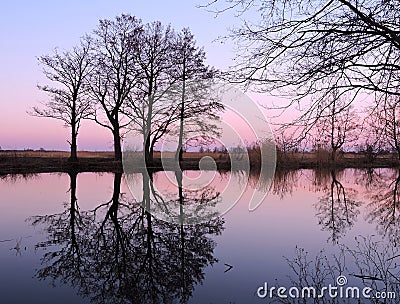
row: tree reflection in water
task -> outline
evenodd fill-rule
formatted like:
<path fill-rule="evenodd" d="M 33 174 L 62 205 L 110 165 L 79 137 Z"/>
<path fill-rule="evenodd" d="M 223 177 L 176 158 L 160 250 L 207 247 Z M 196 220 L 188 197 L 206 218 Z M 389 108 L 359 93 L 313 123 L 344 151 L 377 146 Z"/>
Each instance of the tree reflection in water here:
<path fill-rule="evenodd" d="M 306 185 L 310 187 L 310 191 L 317 193 L 321 191 L 322 195 L 314 205 L 318 219 L 318 223 L 322 230 L 331 232 L 328 240 L 338 244 L 339 239 L 353 226 L 356 219 L 360 212 L 361 201 L 357 199 L 357 191 L 352 188 L 344 186 L 340 180 L 343 176 L 344 171 L 317 169 L 315 170 L 277 170 L 275 176 L 272 192 L 283 200 L 288 194 L 290 195 L 298 188 Z"/>
<path fill-rule="evenodd" d="M 43 279 L 47 277 L 51 278 L 54 283 L 57 279 L 64 283 L 70 280 L 72 285 L 79 285 L 80 292 L 84 293 L 88 293 L 88 286 L 86 283 L 86 273 L 88 272 L 84 249 L 89 246 L 90 241 L 86 236 L 84 231 L 91 223 L 90 219 L 79 211 L 78 201 L 76 196 L 77 182 L 77 172 L 69 172 L 70 182 L 70 202 L 64 204 L 65 210 L 60 214 L 36 216 L 31 217 L 27 220 L 32 221 L 32 225 L 43 225 L 49 237 L 47 240 L 36 245 L 36 248 L 41 248 L 46 250 L 42 258 L 42 264 L 49 264 L 53 263 L 54 267 L 47 266 L 37 271 L 38 278 Z"/>
<path fill-rule="evenodd" d="M 83 212 L 79 210 L 76 194 L 76 173 L 70 173 L 70 184 L 71 200 L 64 212 L 58 214 L 30 217 L 31 224 L 44 226 L 47 233 L 47 240 L 39 243 L 37 247 L 46 250 L 42 258 L 42 268 L 37 271 L 36 276 L 40 279 L 51 279 L 53 283 L 60 281 L 65 284 L 69 284 L 78 289 L 80 295 L 89 297 L 93 303 L 187 303 L 196 285 L 204 281 L 204 268 L 216 262 L 213 252 L 216 245 L 210 236 L 222 233 L 224 221 L 220 218 L 212 219 L 204 223 L 193 225 L 173 224 L 157 219 L 140 206 L 153 204 L 150 194 L 152 175 L 142 174 L 143 184 L 143 195 L 142 202 L 135 202 L 121 194 L 122 173 L 115 173 L 112 199 L 100 204 L 93 210 Z M 182 202 L 188 201 L 183 190 L 179 192 L 180 196 L 178 200 Z"/>
<path fill-rule="evenodd" d="M 342 285 L 344 289 L 343 296 L 339 296 L 340 294 L 335 298 L 330 297 L 327 290 L 324 291 L 324 297 L 309 299 L 284 299 L 276 297 L 274 302 L 295 304 L 300 303 L 330 304 L 337 303 L 374 303 L 379 304 L 388 303 L 398 303 L 398 297 L 400 294 L 400 249 L 394 246 L 389 246 L 385 243 L 371 236 L 367 237 L 356 237 L 355 245 L 351 247 L 349 246 L 340 245 L 338 253 L 330 255 L 323 251 L 313 257 L 303 248 L 296 247 L 294 257 L 285 259 L 292 271 L 292 275 L 289 275 L 290 281 L 289 285 L 301 290 L 308 287 L 314 287 L 317 295 L 322 294 L 322 288 L 326 288 L 330 285 L 338 288 L 337 279 L 340 276 L 345 276 L 347 280 L 346 284 Z M 360 291 L 359 298 L 351 297 L 346 297 L 346 287 L 357 287 Z M 372 298 L 368 299 L 362 295 L 362 290 L 366 287 L 371 288 L 370 294 Z M 386 296 L 379 298 L 373 298 L 378 293 Z"/>
<path fill-rule="evenodd" d="M 400 203 L 400 169 L 394 170 L 387 169 L 378 175 L 380 179 L 376 179 L 370 191 L 370 198 L 371 202 L 367 205 L 368 210 L 368 214 L 367 218 L 369 221 L 377 224 L 377 232 L 388 238 L 393 245 L 397 246 L 400 235 L 400 209 L 399 211 Z"/>
<path fill-rule="evenodd" d="M 299 176 L 300 171 L 298 170 L 291 170 L 279 169 L 281 170 L 276 170 L 275 173 L 274 180 L 272 186 L 272 193 L 279 196 L 281 198 L 279 199 L 284 199 L 287 194 L 291 195 L 293 194 L 293 190 L 298 186 L 298 181 L 300 180 L 301 176 Z"/>
<path fill-rule="evenodd" d="M 330 180 L 326 185 L 324 192 L 324 194 L 315 205 L 316 211 L 317 211 L 318 223 L 322 226 L 322 230 L 330 231 L 331 235 L 329 239 L 335 243 L 346 233 L 346 231 L 352 227 L 357 217 L 360 212 L 358 207 L 361 205 L 361 202 L 356 200 L 356 191 L 350 188 L 345 188 L 339 180 L 338 172 L 334 170 L 330 170 Z"/>

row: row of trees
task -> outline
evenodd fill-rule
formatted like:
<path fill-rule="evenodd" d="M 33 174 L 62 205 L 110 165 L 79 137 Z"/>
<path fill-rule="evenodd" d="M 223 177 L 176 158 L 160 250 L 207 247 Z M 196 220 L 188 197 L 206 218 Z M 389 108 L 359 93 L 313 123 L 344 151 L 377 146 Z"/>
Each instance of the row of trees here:
<path fill-rule="evenodd" d="M 319 116 L 312 125 L 304 136 L 299 138 L 297 130 L 309 127 L 306 123 L 302 124 L 294 125 L 290 128 L 283 128 L 280 133 L 277 133 L 276 142 L 277 147 L 282 153 L 309 150 L 324 150 L 330 152 L 330 160 L 335 163 L 338 151 L 350 151 L 362 153 L 366 153 L 373 158 L 382 153 L 395 153 L 400 160 L 400 104 L 398 98 L 393 98 L 387 99 L 385 103 L 374 105 L 372 109 L 358 111 L 351 106 L 347 107 L 343 107 L 347 99 L 343 97 L 338 97 L 337 91 L 333 91 L 330 96 L 326 98 L 324 102 L 321 101 L 318 106 L 322 108 Z"/>
<path fill-rule="evenodd" d="M 196 45 L 195 39 L 188 28 L 176 33 L 170 26 L 164 26 L 159 22 L 144 24 L 133 15 L 121 15 L 112 20 L 101 20 L 93 33 L 82 38 L 79 45 L 70 50 L 39 57 L 39 61 L 44 68 L 44 74 L 55 85 L 39 87 L 51 95 L 51 100 L 44 103 L 44 107 L 34 107 L 31 115 L 61 119 L 71 130 L 71 161 L 77 161 L 77 138 L 82 119 L 89 119 L 112 132 L 116 160 L 122 160 L 121 138 L 126 130 L 132 131 L 143 136 L 143 147 L 146 163 L 151 163 L 154 147 L 170 129 L 173 124 L 179 124 L 177 157 L 182 158 L 182 149 L 183 143 L 188 134 L 206 137 L 209 130 L 215 129 L 213 121 L 218 120 L 217 112 L 224 109 L 218 101 L 208 99 L 207 91 L 217 74 L 216 70 L 206 64 L 206 58 L 204 50 Z"/>

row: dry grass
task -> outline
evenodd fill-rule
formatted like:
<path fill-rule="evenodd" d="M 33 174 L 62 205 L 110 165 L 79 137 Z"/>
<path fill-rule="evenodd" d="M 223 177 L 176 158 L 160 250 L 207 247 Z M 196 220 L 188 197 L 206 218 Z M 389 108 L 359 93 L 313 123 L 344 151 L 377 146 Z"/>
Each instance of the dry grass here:
<path fill-rule="evenodd" d="M 68 158 L 70 154 L 68 151 L 63 151 L 23 150 L 5 150 L 0 152 L 0 157 L 32 157 L 55 158 Z M 320 161 L 329 160 L 329 152 L 324 150 L 319 151 L 311 152 L 296 152 L 282 153 L 282 157 L 285 157 L 291 160 L 299 160 Z M 200 159 L 203 157 L 208 156 L 217 159 L 229 158 L 229 154 L 208 152 L 184 152 L 183 157 L 187 159 Z M 114 152 L 110 151 L 78 151 L 78 157 L 83 158 L 114 158 Z M 366 157 L 362 154 L 352 153 L 345 153 L 339 158 L 350 159 L 357 159 Z M 175 158 L 175 152 L 163 152 L 163 158 Z M 396 155 L 379 155 L 378 158 L 387 159 L 396 158 Z M 252 150 L 248 151 L 250 158 L 258 156 L 258 151 Z M 160 158 L 162 153 L 157 151 L 154 154 L 154 158 Z"/>
<path fill-rule="evenodd" d="M 45 151 L 41 150 L 35 151 L 30 151 L 32 150 L 26 151 L 17 150 L 15 151 L 0 151 L 0 157 L 25 157 L 25 158 L 29 157 L 52 158 L 68 158 L 70 155 L 70 153 L 66 151 Z M 114 158 L 114 152 L 103 151 L 105 152 L 100 151 L 96 152 L 88 151 L 78 151 L 78 158 Z"/>
<path fill-rule="evenodd" d="M 222 153 L 204 152 L 184 152 L 183 154 L 183 158 L 190 159 L 201 159 L 202 157 L 209 156 L 215 159 L 227 158 L 230 156 L 227 154 Z M 163 152 L 163 157 L 166 158 L 174 158 L 175 156 L 175 152 Z M 161 152 L 156 151 L 158 152 L 154 152 L 154 158 L 160 158 L 161 156 Z"/>
<path fill-rule="evenodd" d="M 335 163 L 331 162 L 329 151 L 323 150 L 312 152 L 295 152 L 283 153 L 277 150 L 277 166 L 283 168 L 302 168 L 333 167 L 395 167 L 400 166 L 400 163 L 395 154 L 380 155 L 373 161 L 368 161 L 365 154 L 361 153 L 340 153 Z M 19 151 L 0 151 L 0 160 L 1 164 L 4 168 L 8 166 L 11 169 L 17 166 L 35 166 L 39 167 L 48 166 L 53 167 L 62 166 L 58 163 L 67 161 L 69 157 L 69 151 L 49 151 L 39 150 L 35 151 L 31 150 Z M 212 157 L 216 162 L 219 168 L 229 169 L 231 165 L 231 158 L 236 160 L 235 164 L 241 165 L 241 160 L 247 159 L 246 153 L 239 153 L 232 155 L 226 153 L 200 152 L 185 152 L 183 155 L 186 167 L 197 167 L 200 159 L 207 156 Z M 104 161 L 113 161 L 114 153 L 109 151 L 79 151 L 78 156 L 81 160 L 80 165 L 84 167 L 86 163 L 88 168 L 92 168 L 96 170 L 105 166 Z M 260 150 L 257 146 L 247 150 L 252 169 L 256 169 L 261 166 L 260 159 Z M 154 152 L 154 167 L 161 166 L 160 157 L 162 152 Z M 166 160 L 175 158 L 175 152 L 164 152 L 162 155 Z M 108 166 L 113 168 L 117 165 L 114 162 Z M 142 154 L 139 151 L 135 153 Z"/>

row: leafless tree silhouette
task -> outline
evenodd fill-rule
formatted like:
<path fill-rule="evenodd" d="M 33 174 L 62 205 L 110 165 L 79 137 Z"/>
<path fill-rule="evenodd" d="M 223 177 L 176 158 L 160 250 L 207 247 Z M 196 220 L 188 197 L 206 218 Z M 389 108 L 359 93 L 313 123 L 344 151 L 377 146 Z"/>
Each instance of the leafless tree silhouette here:
<path fill-rule="evenodd" d="M 369 118 L 368 121 L 371 129 L 371 133 L 374 135 L 375 141 L 381 149 L 388 151 L 395 151 L 399 160 L 400 160 L 400 98 L 396 96 L 397 97 L 387 97 L 383 98 L 373 110 L 372 114 Z"/>
<path fill-rule="evenodd" d="M 213 96 L 213 92 L 210 92 L 208 89 L 216 75 L 216 70 L 205 64 L 206 55 L 204 51 L 197 46 L 192 33 L 186 28 L 181 31 L 177 36 L 177 42 L 174 50 L 175 66 L 176 72 L 175 76 L 179 81 L 178 91 L 180 96 L 179 109 L 178 107 L 179 127 L 178 144 L 176 158 L 182 161 L 183 151 L 183 143 L 184 137 L 193 132 L 197 132 L 197 135 L 212 137 L 212 135 L 218 135 L 218 126 L 210 122 L 218 120 L 219 116 L 217 112 L 221 112 L 224 108 L 222 104 L 217 101 L 217 96 Z"/>
<path fill-rule="evenodd" d="M 357 122 L 358 120 L 356 115 L 352 109 L 346 105 L 346 103 L 338 97 L 338 91 L 332 91 L 329 101 L 325 104 L 321 103 L 319 106 L 325 108 L 320 111 L 321 114 L 316 123 L 316 130 L 315 135 L 317 144 L 321 147 L 328 148 L 331 154 L 331 162 L 335 164 L 337 157 L 337 152 L 345 145 L 356 141 L 359 137 L 360 126 Z"/>
<path fill-rule="evenodd" d="M 90 113 L 91 103 L 87 95 L 88 90 L 86 82 L 91 69 L 92 56 L 91 51 L 91 40 L 87 37 L 82 39 L 79 46 L 74 47 L 69 51 L 60 52 L 56 49 L 53 55 L 46 55 L 38 58 L 39 62 L 43 67 L 43 71 L 46 77 L 57 85 L 55 86 L 39 86 L 40 89 L 46 92 L 51 96 L 51 100 L 43 104 L 45 108 L 34 107 L 30 114 L 34 116 L 54 118 L 63 121 L 65 125 L 71 129 L 70 156 L 70 161 L 77 161 L 77 138 L 81 120 L 87 118 Z"/>
<path fill-rule="evenodd" d="M 304 126 L 304 121 L 308 121 L 309 127 L 322 114 L 315 111 L 335 89 L 339 91 L 339 97 L 346 94 L 352 95 L 347 102 L 351 104 L 359 93 L 375 94 L 376 99 L 399 95 L 399 81 L 400 37 L 398 1 L 394 0 L 383 1 L 379 0 L 363 0 L 359 1 L 337 0 L 322 1 L 318 0 L 281 1 L 269 0 L 213 0 L 203 5 L 217 14 L 233 12 L 244 20 L 242 26 L 234 28 L 228 38 L 232 38 L 237 42 L 238 53 L 234 66 L 228 76 L 232 81 L 243 83 L 260 91 L 290 97 L 288 104 L 278 104 L 275 108 L 285 108 L 293 106 L 303 111 L 299 120 L 292 121 L 289 125 L 298 124 Z"/>
<path fill-rule="evenodd" d="M 112 20 L 100 20 L 98 27 L 93 34 L 94 61 L 93 62 L 94 67 L 90 75 L 88 85 L 91 89 L 91 96 L 98 106 L 93 109 L 91 119 L 95 120 L 98 124 L 108 129 L 112 132 L 114 142 L 115 160 L 122 160 L 121 137 L 121 129 L 129 124 L 128 119 L 124 121 L 121 112 L 123 106 L 139 80 L 136 70 L 137 56 L 137 48 L 140 42 L 138 38 L 142 30 L 142 26 L 141 21 L 134 17 L 129 15 L 121 15 Z M 103 113 L 104 118 L 100 115 L 98 110 Z"/>

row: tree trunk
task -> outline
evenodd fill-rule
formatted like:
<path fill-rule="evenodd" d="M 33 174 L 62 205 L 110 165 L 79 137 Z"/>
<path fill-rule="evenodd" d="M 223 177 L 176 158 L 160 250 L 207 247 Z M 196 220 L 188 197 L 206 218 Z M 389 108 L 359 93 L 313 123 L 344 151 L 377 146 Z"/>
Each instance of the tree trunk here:
<path fill-rule="evenodd" d="M 180 122 L 179 137 L 177 150 L 175 158 L 176 156 L 180 163 L 183 159 L 183 141 L 184 115 L 185 95 L 186 85 L 186 81 L 185 76 L 186 78 L 185 71 L 185 60 L 183 68 L 184 70 L 183 76 L 182 93 L 181 99 L 180 116 Z"/>
<path fill-rule="evenodd" d="M 70 152 L 70 156 L 69 161 L 72 162 L 77 162 L 78 158 L 77 157 L 77 134 L 76 115 L 76 105 L 74 101 L 72 106 L 71 125 L 71 137 Z"/>
<path fill-rule="evenodd" d="M 113 132 L 114 146 L 114 158 L 117 162 L 118 161 L 122 160 L 122 154 L 121 141 L 121 137 L 119 133 L 119 128 L 115 128 Z"/>
<path fill-rule="evenodd" d="M 151 133 L 153 104 L 154 100 L 151 94 L 152 90 L 152 86 L 151 84 L 149 88 L 148 107 L 148 111 L 144 128 L 145 132 L 144 135 L 144 153 L 146 166 L 151 166 L 153 162 L 153 157 L 150 147 L 151 149 Z"/>
<path fill-rule="evenodd" d="M 332 150 L 331 159 L 332 163 L 334 164 L 336 161 L 336 156 L 337 148 L 333 148 Z"/>
<path fill-rule="evenodd" d="M 74 162 L 78 161 L 77 152 L 77 133 L 74 126 L 73 128 L 72 126 L 71 138 L 70 155 L 69 160 L 70 162 Z"/>
<path fill-rule="evenodd" d="M 154 159 L 154 144 L 152 144 L 150 145 L 149 154 L 149 161 L 152 163 Z"/>
<path fill-rule="evenodd" d="M 183 159 L 183 121 L 181 121 L 181 127 L 179 137 L 179 141 L 177 150 L 175 158 L 181 162 Z"/>
<path fill-rule="evenodd" d="M 147 136 L 145 140 L 144 149 L 145 160 L 146 166 L 149 166 L 153 164 L 153 152 L 150 141 L 150 136 Z"/>

